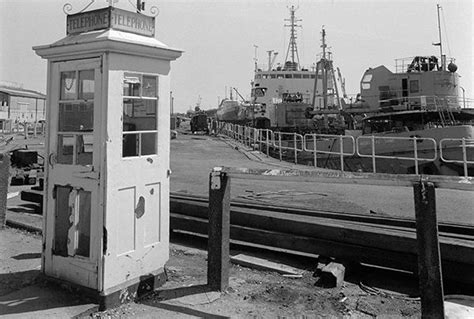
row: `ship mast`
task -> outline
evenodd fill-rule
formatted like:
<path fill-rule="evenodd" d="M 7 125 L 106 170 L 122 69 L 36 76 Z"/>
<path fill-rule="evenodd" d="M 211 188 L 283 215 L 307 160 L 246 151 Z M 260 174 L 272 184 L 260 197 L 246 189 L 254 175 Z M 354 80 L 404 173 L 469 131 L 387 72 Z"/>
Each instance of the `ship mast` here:
<path fill-rule="evenodd" d="M 327 46 L 325 40 L 325 35 L 326 35 L 324 27 L 322 29 L 322 44 L 321 46 L 323 50 L 322 62 L 323 64 L 322 70 L 323 82 L 323 108 L 327 110 L 327 80 L 328 82 L 327 75 L 327 67 L 326 52 L 326 48 Z"/>
<path fill-rule="evenodd" d="M 299 57 L 296 42 L 296 28 L 302 26 L 296 24 L 303 20 L 295 18 L 295 12 L 298 8 L 291 6 L 290 11 L 290 19 L 285 19 L 285 21 L 289 21 L 290 23 L 289 25 L 285 24 L 285 27 L 290 27 L 290 39 L 285 59 L 285 65 L 287 61 L 288 61 L 288 57 L 291 51 L 291 66 L 288 68 L 291 70 L 299 70 Z"/>
<path fill-rule="evenodd" d="M 441 34 L 440 17 L 440 11 L 441 7 L 438 3 L 437 5 L 437 12 L 438 24 L 439 42 L 440 51 L 441 65 L 442 70 L 445 70 L 445 62 L 443 57 L 442 42 Z"/>
<path fill-rule="evenodd" d="M 437 12 L 438 28 L 439 42 L 437 43 L 433 43 L 433 45 L 441 47 L 440 48 L 440 52 L 441 66 L 441 70 L 446 70 L 446 58 L 447 57 L 443 56 L 442 42 L 441 32 L 440 17 L 440 9 L 442 8 L 438 3 L 437 5 Z"/>

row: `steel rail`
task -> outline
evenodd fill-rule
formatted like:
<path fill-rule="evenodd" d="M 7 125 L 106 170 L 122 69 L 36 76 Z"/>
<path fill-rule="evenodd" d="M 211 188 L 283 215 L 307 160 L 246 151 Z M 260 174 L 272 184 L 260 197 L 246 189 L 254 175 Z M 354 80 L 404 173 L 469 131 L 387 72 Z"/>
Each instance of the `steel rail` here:
<path fill-rule="evenodd" d="M 335 225 L 317 225 L 300 232 L 296 229 L 298 223 L 291 223 L 289 219 L 281 220 L 281 226 L 286 224 L 286 229 L 274 227 L 278 218 L 272 217 L 263 218 L 258 224 L 251 221 L 257 216 L 251 216 L 247 222 L 236 223 L 234 210 L 231 214 L 230 236 L 231 241 L 250 246 L 256 246 L 271 249 L 283 249 L 296 255 L 301 254 L 323 255 L 350 262 L 358 262 L 416 273 L 417 265 L 416 240 L 414 233 L 408 236 L 404 233 L 392 234 L 382 233 L 378 230 L 359 229 L 355 230 Z M 470 287 L 474 287 L 474 259 L 468 256 L 474 257 L 474 244 L 463 245 L 461 240 L 448 240 L 440 235 L 441 259 L 443 270 L 443 278 L 447 281 L 461 283 Z M 192 216 L 188 208 L 186 212 L 178 212 L 172 211 L 170 215 L 170 230 L 176 232 L 183 232 L 207 238 L 208 230 L 208 218 Z M 264 229 L 265 224 L 273 229 Z M 333 236 L 326 236 L 332 232 Z"/>
<path fill-rule="evenodd" d="M 397 217 L 367 215 L 358 213 L 350 213 L 337 211 L 333 211 L 309 209 L 289 205 L 283 206 L 277 206 L 269 204 L 255 203 L 243 200 L 231 200 L 231 208 L 244 208 L 252 210 L 257 214 L 261 211 L 270 211 L 276 214 L 281 213 L 338 220 L 360 224 L 372 225 L 377 227 L 390 229 L 389 228 L 401 230 L 406 229 L 412 230 L 416 229 L 416 223 L 414 219 Z M 439 231 L 443 236 L 448 237 L 464 239 L 470 239 L 474 240 L 474 225 L 464 224 L 457 224 L 442 222 L 438 224 Z M 208 198 L 204 196 L 193 195 L 177 193 L 170 193 L 170 200 L 172 207 L 177 207 L 180 201 L 190 201 L 187 203 L 192 203 L 208 205 Z"/>

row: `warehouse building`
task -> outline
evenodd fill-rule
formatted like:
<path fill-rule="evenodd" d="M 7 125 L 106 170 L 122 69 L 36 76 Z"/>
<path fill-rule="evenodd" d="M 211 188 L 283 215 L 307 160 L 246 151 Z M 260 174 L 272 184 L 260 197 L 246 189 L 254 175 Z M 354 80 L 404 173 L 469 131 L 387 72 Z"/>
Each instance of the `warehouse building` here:
<path fill-rule="evenodd" d="M 45 123 L 46 96 L 44 94 L 31 90 L 24 89 L 21 86 L 9 83 L 0 82 L 0 129 L 2 133 L 24 132 L 25 127 L 36 134 L 36 132 L 43 132 Z"/>

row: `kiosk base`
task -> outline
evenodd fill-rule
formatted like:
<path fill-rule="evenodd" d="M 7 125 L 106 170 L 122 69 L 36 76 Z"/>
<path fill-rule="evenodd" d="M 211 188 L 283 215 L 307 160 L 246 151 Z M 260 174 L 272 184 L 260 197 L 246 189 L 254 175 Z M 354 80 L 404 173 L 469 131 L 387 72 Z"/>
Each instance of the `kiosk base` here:
<path fill-rule="evenodd" d="M 61 287 L 61 288 L 76 294 L 99 305 L 98 311 L 103 311 L 137 299 L 146 296 L 165 284 L 167 280 L 167 275 L 163 268 L 155 272 L 141 276 L 138 278 L 130 280 L 118 286 L 109 289 L 105 292 L 101 292 L 60 279 L 44 275 L 45 279 Z"/>

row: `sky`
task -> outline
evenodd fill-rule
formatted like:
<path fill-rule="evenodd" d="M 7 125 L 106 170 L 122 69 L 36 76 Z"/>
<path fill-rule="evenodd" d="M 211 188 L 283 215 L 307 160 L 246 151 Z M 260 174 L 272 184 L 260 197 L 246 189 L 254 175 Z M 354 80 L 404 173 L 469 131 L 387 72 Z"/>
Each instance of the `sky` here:
<path fill-rule="evenodd" d="M 235 87 L 245 98 L 250 96 L 250 83 L 253 77 L 255 58 L 261 65 L 266 65 L 268 60 L 267 50 L 278 51 L 277 61 L 283 64 L 288 45 L 289 31 L 284 20 L 289 18 L 289 6 L 297 6 L 296 17 L 301 20 L 297 29 L 297 43 L 301 65 L 309 67 L 317 61 L 317 55 L 321 53 L 321 30 L 324 25 L 326 32 L 326 41 L 333 54 L 334 64 L 339 67 L 346 82 L 346 92 L 351 95 L 359 94 L 359 82 L 366 68 L 384 65 L 394 72 L 395 59 L 424 55 L 439 55 L 439 47 L 433 46 L 432 42 L 438 42 L 437 3 L 441 5 L 441 22 L 443 50 L 448 57 L 454 57 L 461 77 L 461 85 L 465 90 L 466 98 L 474 98 L 473 13 L 471 0 L 416 0 L 411 1 L 379 0 L 173 0 L 146 0 L 146 15 L 152 5 L 158 7 L 160 13 L 156 18 L 156 38 L 171 47 L 185 51 L 182 56 L 171 64 L 171 88 L 174 98 L 174 111 L 185 112 L 200 103 L 202 109 L 216 108 L 219 100 L 229 95 L 230 87 Z M 72 13 L 78 12 L 89 4 L 92 0 L 0 0 L 0 81 L 20 83 L 26 88 L 46 93 L 46 62 L 34 53 L 32 46 L 49 44 L 66 36 L 66 16 L 62 8 L 68 2 L 72 4 Z M 133 11 L 134 0 L 119 0 L 114 6 Z M 109 5 L 107 0 L 95 0 L 88 9 L 98 9 Z"/>

